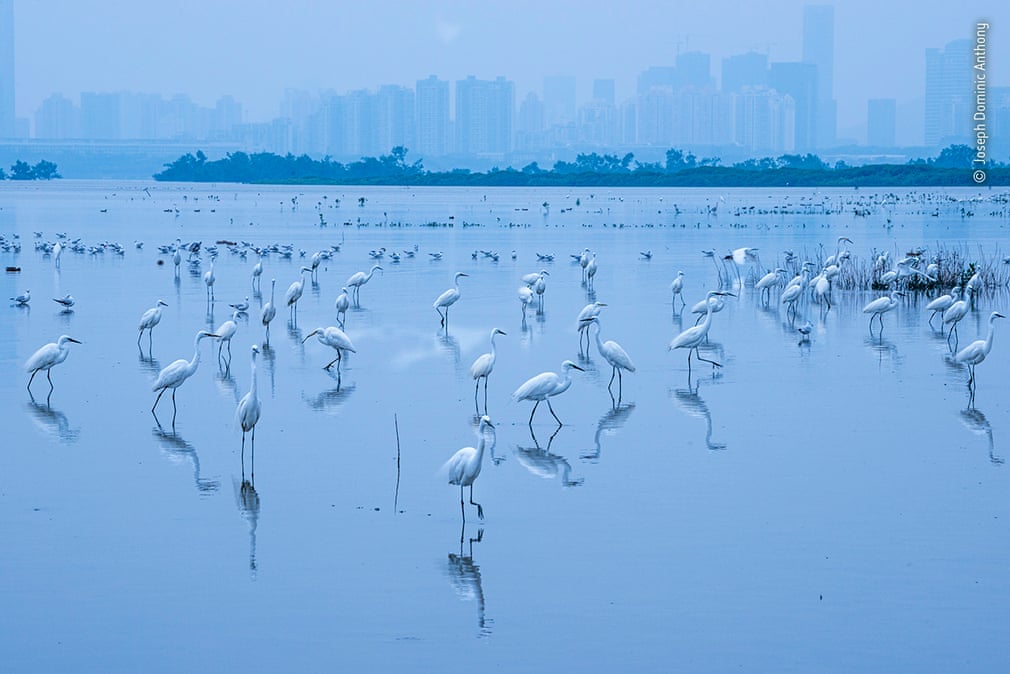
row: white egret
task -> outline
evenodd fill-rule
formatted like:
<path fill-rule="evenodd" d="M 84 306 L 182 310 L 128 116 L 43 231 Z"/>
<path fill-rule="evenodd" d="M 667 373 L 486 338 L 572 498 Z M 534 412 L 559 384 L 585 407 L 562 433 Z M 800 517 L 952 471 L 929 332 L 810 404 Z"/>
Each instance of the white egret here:
<path fill-rule="evenodd" d="M 214 272 L 214 262 L 212 258 L 210 268 L 203 276 L 203 280 L 207 288 L 207 296 L 208 302 L 214 301 L 214 286 L 216 278 Z"/>
<path fill-rule="evenodd" d="M 525 319 L 527 306 L 532 302 L 534 295 L 533 290 L 527 286 L 523 286 L 518 289 L 518 297 L 521 303 L 522 315 L 524 321 Z"/>
<path fill-rule="evenodd" d="M 612 367 L 612 375 L 608 385 L 608 392 L 611 391 L 612 384 L 615 374 L 619 379 L 619 391 L 618 400 L 620 400 L 623 389 L 621 370 L 626 370 L 630 372 L 635 372 L 636 368 L 627 353 L 617 342 L 610 340 L 602 341 L 600 320 L 598 314 L 585 319 L 587 326 L 595 324 L 597 329 L 595 338 L 597 347 L 600 354 Z"/>
<path fill-rule="evenodd" d="M 31 376 L 27 386 L 30 394 L 30 387 L 35 375 L 40 371 L 45 370 L 52 391 L 54 387 L 51 377 L 51 368 L 65 361 L 69 354 L 69 343 L 82 343 L 67 335 L 63 335 L 54 343 L 48 343 L 37 350 L 26 362 L 24 366 L 26 372 L 30 372 Z"/>
<path fill-rule="evenodd" d="M 577 317 L 577 325 L 580 341 L 579 348 L 579 352 L 582 353 L 582 342 L 584 336 L 586 343 L 586 351 L 588 354 L 589 348 L 589 328 L 591 324 L 590 319 L 599 315 L 602 309 L 608 305 L 598 301 L 586 305 L 580 312 Z"/>
<path fill-rule="evenodd" d="M 942 314 L 953 305 L 960 293 L 960 286 L 955 286 L 949 294 L 942 295 L 929 302 L 924 309 L 932 312 L 927 323 L 932 327 L 932 321 L 937 313 Z"/>
<path fill-rule="evenodd" d="M 53 301 L 61 305 L 64 309 L 64 311 L 69 311 L 75 304 L 75 300 L 70 293 L 61 298 L 53 298 Z"/>
<path fill-rule="evenodd" d="M 342 329 L 344 328 L 346 317 L 346 313 L 350 305 L 350 299 L 347 287 L 341 287 L 341 294 L 335 299 L 335 307 L 337 314 L 337 319 L 339 322 Z"/>
<path fill-rule="evenodd" d="M 55 265 L 57 268 L 61 266 L 61 258 L 63 247 L 61 243 L 57 241 L 53 248 L 53 257 Z"/>
<path fill-rule="evenodd" d="M 549 272 L 543 269 L 539 272 L 536 272 L 523 275 L 521 278 L 521 282 L 525 285 L 531 288 L 536 284 L 541 275 L 545 275 L 549 276 Z"/>
<path fill-rule="evenodd" d="M 276 315 L 276 307 L 274 303 L 274 298 L 276 279 L 271 279 L 271 293 L 270 300 L 261 308 L 261 322 L 266 331 L 264 344 L 269 345 L 269 328 L 270 324 Z"/>
<path fill-rule="evenodd" d="M 160 323 L 162 316 L 162 311 L 161 307 L 169 305 L 167 303 L 159 299 L 156 305 L 144 312 L 139 322 L 138 347 L 140 349 L 140 343 L 144 329 L 149 331 L 149 350 L 153 339 L 153 328 Z"/>
<path fill-rule="evenodd" d="M 297 317 L 297 303 L 303 293 L 304 283 L 304 273 L 313 271 L 308 267 L 303 266 L 301 269 L 301 274 L 299 279 L 291 284 L 288 289 L 285 297 L 286 303 L 289 308 L 289 318 L 293 320 Z"/>
<path fill-rule="evenodd" d="M 360 287 L 369 281 L 376 270 L 384 270 L 380 265 L 373 265 L 368 273 L 359 271 L 351 275 L 346 282 L 346 287 L 352 289 L 354 303 L 357 305 L 360 303 Z"/>
<path fill-rule="evenodd" d="M 473 363 L 471 367 L 471 374 L 475 382 L 475 407 L 477 407 L 477 395 L 479 388 L 480 379 L 483 378 L 485 383 L 485 413 L 487 410 L 487 390 L 488 378 L 493 370 L 496 359 L 495 337 L 499 334 L 506 335 L 501 329 L 495 328 L 490 334 L 490 352 L 480 355 Z"/>
<path fill-rule="evenodd" d="M 258 291 L 260 288 L 260 281 L 263 269 L 262 262 L 258 261 L 254 266 L 252 272 L 251 279 L 252 288 L 254 292 Z"/>
<path fill-rule="evenodd" d="M 692 306 L 691 314 L 698 314 L 696 325 L 701 322 L 709 311 L 714 314 L 722 311 L 725 306 L 725 300 L 720 296 L 706 296 L 706 299 L 701 300 Z"/>
<path fill-rule="evenodd" d="M 179 277 L 180 273 L 181 258 L 181 252 L 178 246 L 177 246 L 173 254 L 174 272 L 175 277 Z"/>
<path fill-rule="evenodd" d="M 473 483 L 480 474 L 484 452 L 487 444 L 485 436 L 485 430 L 494 428 L 489 417 L 485 415 L 481 417 L 477 433 L 478 437 L 477 448 L 465 447 L 457 451 L 443 466 L 443 470 L 448 472 L 449 484 L 460 486 L 461 511 L 465 523 L 465 507 L 463 497 L 463 487 L 470 486 L 470 503 L 477 507 L 479 519 L 484 519 L 482 505 L 473 501 Z M 492 436 L 492 447 L 494 441 Z"/>
<path fill-rule="evenodd" d="M 315 329 L 308 334 L 301 342 L 303 343 L 313 336 L 317 336 L 318 341 L 322 344 L 336 350 L 337 356 L 323 368 L 328 370 L 332 367 L 334 363 L 338 363 L 338 371 L 339 369 L 339 362 L 342 357 L 342 352 L 346 351 L 356 353 L 356 350 L 353 344 L 344 332 L 335 326 L 325 327 L 327 328 L 320 327 Z"/>
<path fill-rule="evenodd" d="M 943 314 L 943 323 L 952 325 L 948 333 L 947 338 L 948 344 L 952 335 L 956 335 L 957 324 L 962 320 L 967 313 L 969 308 L 967 300 L 961 299 L 955 301 Z M 955 338 L 955 349 L 958 341 Z"/>
<path fill-rule="evenodd" d="M 454 288 L 451 288 L 442 293 L 434 302 L 433 306 L 440 316 L 442 326 L 446 326 L 448 317 L 448 308 L 460 299 L 459 278 L 468 276 L 468 274 L 461 272 L 457 272 L 454 277 Z M 444 316 L 440 308 L 445 308 Z"/>
<path fill-rule="evenodd" d="M 682 295 L 683 288 L 683 283 L 684 271 L 678 271 L 676 278 L 671 283 L 670 287 L 672 294 L 672 305 L 675 309 L 676 298 L 680 297 L 682 304 L 682 308 L 687 305 Z"/>
<path fill-rule="evenodd" d="M 192 360 L 179 359 L 162 369 L 152 387 L 152 391 L 157 391 L 158 395 L 152 409 L 152 414 L 156 415 L 155 410 L 162 396 L 168 389 L 172 389 L 173 415 L 173 426 L 177 410 L 175 398 L 176 390 L 197 371 L 200 360 L 200 341 L 206 337 L 217 338 L 216 334 L 201 329 L 196 335 L 194 341 L 194 355 Z"/>
<path fill-rule="evenodd" d="M 594 252 L 593 255 L 586 267 L 586 276 L 588 288 L 593 290 L 594 284 L 594 278 L 597 272 L 596 254 Z"/>
<path fill-rule="evenodd" d="M 224 344 L 227 343 L 229 352 L 228 357 L 229 365 L 231 358 L 231 351 L 230 347 L 232 338 L 237 333 L 237 323 L 240 311 L 235 310 L 231 318 L 223 322 L 215 331 L 219 341 L 219 346 L 218 359 L 220 360 Z"/>
<path fill-rule="evenodd" d="M 872 322 L 875 316 L 879 320 L 882 332 L 883 326 L 882 319 L 882 315 L 896 308 L 898 304 L 897 297 L 903 297 L 905 293 L 895 290 L 888 296 L 880 297 L 868 303 L 863 309 L 863 314 L 871 314 L 869 325 L 872 335 Z"/>
<path fill-rule="evenodd" d="M 977 340 L 962 349 L 954 356 L 954 360 L 959 363 L 966 363 L 969 369 L 969 388 L 974 387 L 975 378 L 975 366 L 984 361 L 992 348 L 994 335 L 995 318 L 1005 318 L 1003 314 L 993 311 L 990 316 L 988 332 L 987 337 L 983 340 Z"/>
<path fill-rule="evenodd" d="M 766 302 L 770 299 L 771 289 L 782 282 L 782 277 L 787 271 L 781 268 L 776 268 L 775 270 L 766 274 L 754 284 L 755 289 L 761 292 L 762 299 Z"/>
<path fill-rule="evenodd" d="M 318 268 L 322 259 L 322 254 L 319 250 L 311 255 L 310 261 L 310 265 L 312 277 L 314 280 L 318 280 Z"/>
<path fill-rule="evenodd" d="M 539 403 L 546 400 L 550 411 L 559 425 L 563 425 L 551 407 L 550 398 L 560 394 L 567 390 L 572 382 L 570 374 L 570 369 L 584 370 L 569 359 L 562 363 L 562 375 L 552 372 L 544 372 L 529 379 L 520 386 L 512 395 L 513 400 L 518 402 L 526 400 L 534 400 L 535 404 L 531 413 L 529 424 L 531 428 L 534 415 Z"/>
<path fill-rule="evenodd" d="M 701 357 L 698 347 L 706 338 L 711 324 L 712 315 L 717 311 L 712 300 L 726 296 L 737 297 L 733 293 L 712 290 L 707 292 L 705 301 L 706 310 L 704 321 L 683 331 L 671 341 L 668 350 L 683 348 L 689 349 L 688 364 L 690 372 L 692 353 L 696 353 L 699 360 L 721 367 L 719 363 Z"/>
<path fill-rule="evenodd" d="M 23 293 L 16 296 L 9 298 L 18 306 L 27 306 L 31 298 L 30 289 Z"/>
<path fill-rule="evenodd" d="M 257 394 L 256 358 L 259 352 L 259 346 L 251 345 L 251 384 L 250 389 L 239 401 L 236 411 L 236 420 L 242 430 L 242 456 L 244 457 L 245 434 L 251 430 L 251 441 L 252 449 L 254 453 L 255 433 L 255 427 L 260 417 L 261 411 L 261 404 Z"/>
<path fill-rule="evenodd" d="M 590 258 L 589 256 L 590 250 L 589 248 L 584 248 L 583 252 L 581 253 L 579 262 L 582 269 L 582 281 L 585 282 L 586 280 L 586 271 L 589 264 Z"/>
<path fill-rule="evenodd" d="M 546 283 L 545 276 L 547 275 L 542 273 L 538 278 L 534 285 L 534 291 L 538 297 L 539 309 L 542 313 L 543 307 L 543 296 L 546 289 Z"/>

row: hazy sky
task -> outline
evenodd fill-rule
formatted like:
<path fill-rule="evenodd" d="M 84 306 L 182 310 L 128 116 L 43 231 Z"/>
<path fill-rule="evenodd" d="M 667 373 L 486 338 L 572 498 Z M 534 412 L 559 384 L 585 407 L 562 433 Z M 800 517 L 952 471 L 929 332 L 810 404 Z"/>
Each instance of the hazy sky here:
<path fill-rule="evenodd" d="M 223 94 L 231 94 L 243 104 L 247 121 L 264 121 L 277 115 L 284 88 L 337 92 L 395 84 L 410 86 L 431 74 L 453 81 L 472 75 L 485 80 L 502 75 L 516 82 L 517 102 L 530 91 L 541 93 L 544 75 L 576 74 L 580 102 L 588 96 L 593 78 L 615 78 L 619 102 L 633 94 L 638 73 L 651 65 L 673 65 L 678 48 L 712 53 L 714 77 L 719 78 L 721 58 L 753 49 L 768 52 L 771 60 L 800 60 L 803 1 L 734 2 L 722 0 L 519 0 L 488 2 L 342 0 L 15 0 L 17 115 L 30 117 L 44 98 L 57 91 L 75 100 L 82 91 L 132 91 L 162 94 L 188 93 L 199 104 L 210 106 Z M 1010 10 L 1000 1 L 845 0 L 835 3 L 835 96 L 838 100 L 840 132 L 864 120 L 867 98 L 920 98 L 924 84 L 924 49 L 973 35 L 976 19 L 991 21 L 989 62 L 1002 66 L 989 74 L 993 85 L 1010 85 Z"/>

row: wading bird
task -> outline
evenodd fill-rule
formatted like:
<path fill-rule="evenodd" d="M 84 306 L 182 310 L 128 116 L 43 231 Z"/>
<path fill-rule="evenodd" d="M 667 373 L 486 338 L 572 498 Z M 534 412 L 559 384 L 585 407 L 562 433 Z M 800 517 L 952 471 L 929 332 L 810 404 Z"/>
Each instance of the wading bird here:
<path fill-rule="evenodd" d="M 449 479 L 449 484 L 460 486 L 460 497 L 462 517 L 465 523 L 465 507 L 463 497 L 463 490 L 465 486 L 470 486 L 470 503 L 476 506 L 479 518 L 484 519 L 482 505 L 473 501 L 473 483 L 480 474 L 484 452 L 487 444 L 485 433 L 488 429 L 492 431 L 491 445 L 493 450 L 494 439 L 493 432 L 494 427 L 489 417 L 485 415 L 481 417 L 477 434 L 479 438 L 477 448 L 465 447 L 457 451 L 443 466 L 443 470 L 447 471 Z"/>
<path fill-rule="evenodd" d="M 159 324 L 162 317 L 162 307 L 167 306 L 167 303 L 159 299 L 156 305 L 144 312 L 139 322 L 138 347 L 140 349 L 140 343 L 144 329 L 149 331 L 149 351 L 153 341 L 153 330 L 155 326 Z"/>
<path fill-rule="evenodd" d="M 246 433 L 251 431 L 251 445 L 254 457 L 255 427 L 260 417 L 261 409 L 261 404 L 257 394 L 256 358 L 259 352 L 259 346 L 251 345 L 251 384 L 250 389 L 239 401 L 236 411 L 236 420 L 242 430 L 242 455 L 244 463 L 244 446 Z"/>
<path fill-rule="evenodd" d="M 672 305 L 674 309 L 677 298 L 679 297 L 682 303 L 682 308 L 687 305 L 682 295 L 683 288 L 683 283 L 684 271 L 678 271 L 677 276 L 671 283 L 670 287 L 672 294 Z"/>
<path fill-rule="evenodd" d="M 566 391 L 571 385 L 570 369 L 583 370 L 580 366 L 569 360 L 565 360 L 562 364 L 562 375 L 552 372 L 544 372 L 529 379 L 520 386 L 511 396 L 516 402 L 531 400 L 535 402 L 529 421 L 530 428 L 536 410 L 540 402 L 547 401 L 550 412 L 560 426 L 562 423 L 553 410 L 549 399 Z"/>
<path fill-rule="evenodd" d="M 951 350 L 955 350 L 957 346 L 957 325 L 964 317 L 967 313 L 969 308 L 968 303 L 964 298 L 956 301 L 943 313 L 943 324 L 950 324 L 951 326 L 947 336 L 947 341 L 949 346 L 951 336 L 955 337 L 954 345 Z"/>
<path fill-rule="evenodd" d="M 335 307 L 338 321 L 342 330 L 345 327 L 346 313 L 350 306 L 350 299 L 347 287 L 341 287 L 341 294 L 335 299 Z"/>
<path fill-rule="evenodd" d="M 719 363 L 701 357 L 698 347 L 706 339 L 711 323 L 711 316 L 716 311 L 711 300 L 718 297 L 726 296 L 737 297 L 732 293 L 721 291 L 708 291 L 705 301 L 706 311 L 704 318 L 700 325 L 693 326 L 683 331 L 671 341 L 668 350 L 673 350 L 679 348 L 687 348 L 689 354 L 688 358 L 689 374 L 691 369 L 691 353 L 697 354 L 699 360 L 710 363 L 714 366 L 721 367 Z"/>
<path fill-rule="evenodd" d="M 207 298 L 208 302 L 212 302 L 214 299 L 214 286 L 216 279 L 214 272 L 214 262 L 212 259 L 211 262 L 210 268 L 203 276 L 203 280 L 207 288 Z"/>
<path fill-rule="evenodd" d="M 303 293 L 304 285 L 304 274 L 307 272 L 312 273 L 311 268 L 303 266 L 301 269 L 301 274 L 299 279 L 291 284 L 286 293 L 285 299 L 286 303 L 289 308 L 289 319 L 293 321 L 297 319 L 297 303 Z"/>
<path fill-rule="evenodd" d="M 252 271 L 251 280 L 252 288 L 253 292 L 258 292 L 260 289 L 260 281 L 263 269 L 262 262 L 257 262 L 254 266 Z"/>
<path fill-rule="evenodd" d="M 75 300 L 70 293 L 61 298 L 53 298 L 53 301 L 56 302 L 62 306 L 64 311 L 66 312 L 70 311 L 75 304 Z"/>
<path fill-rule="evenodd" d="M 228 362 L 230 365 L 231 357 L 231 351 L 230 347 L 231 341 L 237 330 L 237 323 L 240 311 L 235 310 L 231 318 L 223 322 L 215 331 L 219 341 L 219 347 L 218 358 L 220 362 L 224 345 L 226 342 L 228 346 Z"/>
<path fill-rule="evenodd" d="M 441 326 L 447 326 L 448 314 L 449 307 L 459 300 L 460 296 L 459 283 L 459 277 L 468 277 L 468 274 L 461 272 L 457 272 L 454 277 L 454 287 L 447 290 L 438 297 L 433 304 L 433 306 L 440 316 Z M 445 308 L 445 313 L 442 312 L 441 308 Z"/>
<path fill-rule="evenodd" d="M 612 367 L 612 375 L 608 385 L 608 392 L 610 391 L 615 374 L 619 381 L 619 389 L 618 400 L 620 401 L 623 390 L 621 370 L 632 372 L 636 369 L 627 353 L 617 342 L 610 340 L 602 341 L 600 320 L 598 314 L 584 319 L 587 325 L 595 324 L 597 329 L 595 337 L 598 350 L 600 354 Z"/>
<path fill-rule="evenodd" d="M 274 303 L 274 298 L 276 279 L 271 279 L 271 293 L 270 300 L 261 308 L 261 323 L 265 329 L 265 345 L 269 345 L 269 330 L 270 324 L 276 315 L 276 307 Z"/>
<path fill-rule="evenodd" d="M 216 334 L 201 329 L 196 335 L 194 341 L 194 355 L 192 360 L 179 359 L 162 369 L 152 387 L 152 391 L 157 391 L 158 395 L 151 411 L 156 416 L 155 410 L 162 396 L 168 389 L 172 389 L 173 415 L 173 427 L 177 410 L 175 396 L 177 389 L 196 372 L 200 361 L 200 341 L 206 337 L 217 338 Z"/>
<path fill-rule="evenodd" d="M 932 321 L 936 314 L 940 313 L 941 315 L 955 303 L 960 293 L 960 287 L 955 285 L 950 294 L 941 295 L 930 302 L 926 305 L 925 310 L 932 312 L 927 323 L 932 327 Z"/>
<path fill-rule="evenodd" d="M 882 332 L 883 328 L 882 315 L 896 308 L 898 304 L 897 297 L 902 297 L 905 295 L 900 291 L 892 291 L 891 295 L 878 298 L 868 303 L 863 309 L 863 314 L 872 314 L 869 323 L 870 331 L 872 335 L 872 322 L 875 317 L 878 318 Z"/>
<path fill-rule="evenodd" d="M 607 306 L 604 302 L 593 302 L 585 306 L 580 312 L 577 318 L 577 326 L 580 340 L 579 349 L 580 355 L 583 349 L 582 346 L 583 338 L 585 338 L 586 345 L 585 349 L 588 354 L 589 348 L 589 328 L 591 324 L 590 319 L 599 315 L 602 309 Z"/>
<path fill-rule="evenodd" d="M 345 285 L 352 290 L 353 296 L 353 300 L 356 306 L 360 304 L 360 288 L 369 281 L 376 270 L 384 270 L 380 265 L 373 265 L 368 273 L 359 271 L 350 276 L 347 280 Z"/>
<path fill-rule="evenodd" d="M 335 362 L 339 365 L 344 351 L 356 353 L 356 349 L 346 334 L 341 330 L 334 326 L 324 328 L 320 327 L 315 329 L 306 336 L 302 341 L 303 343 L 313 336 L 317 336 L 318 341 L 322 344 L 336 350 L 336 357 L 323 368 L 329 370 Z"/>
<path fill-rule="evenodd" d="M 495 337 L 499 334 L 506 335 L 501 329 L 495 328 L 490 334 L 490 352 L 482 354 L 473 363 L 471 367 L 471 374 L 475 382 L 475 407 L 479 408 L 477 404 L 477 396 L 479 388 L 480 379 L 483 378 L 485 385 L 485 414 L 487 411 L 487 392 L 488 378 L 493 370 L 496 359 Z"/>
<path fill-rule="evenodd" d="M 46 371 L 48 380 L 50 384 L 50 393 L 54 387 L 51 377 L 51 368 L 65 361 L 69 354 L 69 343 L 82 343 L 67 335 L 63 335 L 54 343 L 48 343 L 37 350 L 25 363 L 25 371 L 31 373 L 27 386 L 29 393 L 31 384 L 36 374 L 40 371 Z"/>
<path fill-rule="evenodd" d="M 984 361 L 992 348 L 994 335 L 994 326 L 996 318 L 1005 318 L 1003 314 L 994 311 L 990 316 L 989 321 L 988 334 L 984 340 L 977 340 L 962 349 L 954 356 L 954 360 L 959 363 L 963 363 L 967 364 L 969 371 L 969 379 L 968 384 L 971 391 L 971 396 L 973 400 L 975 377 L 975 366 Z"/>

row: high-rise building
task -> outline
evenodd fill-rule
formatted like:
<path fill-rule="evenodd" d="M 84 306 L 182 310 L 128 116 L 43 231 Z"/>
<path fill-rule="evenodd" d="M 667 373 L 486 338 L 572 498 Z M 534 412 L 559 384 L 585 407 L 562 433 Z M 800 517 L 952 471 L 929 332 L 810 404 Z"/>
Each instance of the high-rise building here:
<path fill-rule="evenodd" d="M 794 152 L 795 126 L 795 106 L 791 97 L 766 88 L 747 87 L 742 91 L 732 95 L 734 103 L 733 132 L 733 142 L 754 153 L 776 154 Z"/>
<path fill-rule="evenodd" d="M 730 56 L 722 60 L 721 91 L 728 93 L 736 93 L 741 91 L 746 87 L 756 88 L 768 86 L 768 60 L 767 55 L 755 52 L 749 52 L 745 54 Z"/>
<path fill-rule="evenodd" d="M 615 79 L 595 79 L 593 82 L 593 91 L 592 100 L 599 101 L 613 106 L 616 102 L 615 89 Z"/>
<path fill-rule="evenodd" d="M 970 40 L 964 39 L 950 42 L 942 49 L 931 48 L 926 50 L 925 125 L 925 143 L 929 146 L 938 147 L 957 142 L 963 142 L 969 139 L 971 126 L 973 77 L 972 70 L 972 44 Z"/>
<path fill-rule="evenodd" d="M 811 139 L 811 148 L 830 147 L 836 143 L 837 114 L 833 91 L 834 17 L 834 7 L 830 5 L 805 5 L 803 16 L 803 32 L 802 61 L 816 65 L 817 88 L 816 93 L 816 103 L 817 115 L 815 132 Z"/>
<path fill-rule="evenodd" d="M 544 87 L 543 98 L 545 117 L 545 123 L 547 127 L 570 124 L 576 119 L 576 78 L 572 76 L 563 76 L 549 76 L 544 78 Z"/>
<path fill-rule="evenodd" d="M 457 139 L 456 152 L 464 154 L 503 155 L 510 151 L 513 131 L 514 103 L 514 83 L 500 76 L 493 81 L 477 80 L 473 75 L 456 82 L 455 116 Z"/>
<path fill-rule="evenodd" d="M 698 90 L 702 90 L 711 86 L 711 58 L 709 53 L 696 52 L 686 52 L 678 54 L 676 58 L 676 71 L 675 90 L 689 87 Z"/>
<path fill-rule="evenodd" d="M 35 137 L 47 139 L 70 139 L 79 137 L 78 111 L 73 102 L 60 94 L 53 94 L 44 100 L 35 114 Z"/>
<path fill-rule="evenodd" d="M 409 149 L 414 145 L 415 135 L 415 95 L 413 90 L 398 85 L 386 85 L 379 88 L 376 97 L 377 127 L 376 132 L 379 151 L 379 156 L 388 154 L 392 148 L 399 146 Z"/>
<path fill-rule="evenodd" d="M 792 98 L 794 105 L 794 133 L 791 144 L 796 152 L 806 153 L 814 151 L 817 146 L 817 129 L 818 111 L 817 90 L 818 70 L 816 65 L 804 62 L 771 63 L 769 71 L 769 85 L 780 94 L 787 95 Z M 790 145 L 790 138 L 784 142 Z"/>
<path fill-rule="evenodd" d="M 676 68 L 672 66 L 652 66 L 639 74 L 637 84 L 637 95 L 641 96 L 647 93 L 653 88 L 662 87 L 668 88 L 671 92 L 677 88 L 677 75 Z"/>
<path fill-rule="evenodd" d="M 874 147 L 882 147 L 886 148 L 896 146 L 896 129 L 897 107 L 895 99 L 869 99 L 867 110 L 867 145 Z"/>
<path fill-rule="evenodd" d="M 17 134 L 15 112 L 15 90 L 14 15 L 13 0 L 0 0 L 0 138 L 14 138 Z"/>
<path fill-rule="evenodd" d="M 82 138 L 107 140 L 120 138 L 120 94 L 108 93 L 82 92 L 80 96 L 80 126 Z"/>
<path fill-rule="evenodd" d="M 417 81 L 415 91 L 416 125 L 416 152 L 423 157 L 440 157 L 450 153 L 450 106 L 449 83 L 432 75 L 426 79 Z"/>

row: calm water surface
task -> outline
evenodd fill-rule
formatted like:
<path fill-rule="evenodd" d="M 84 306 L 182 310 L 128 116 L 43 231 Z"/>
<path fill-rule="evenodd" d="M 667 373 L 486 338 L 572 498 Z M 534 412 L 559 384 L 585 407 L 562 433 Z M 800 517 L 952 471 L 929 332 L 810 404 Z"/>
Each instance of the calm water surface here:
<path fill-rule="evenodd" d="M 5 439 L 0 457 L 0 659 L 8 671 L 126 670 L 487 669 L 905 670 L 996 670 L 1005 666 L 1010 624 L 1010 478 L 1007 465 L 1010 324 L 998 324 L 994 350 L 979 368 L 975 407 L 968 408 L 967 371 L 951 363 L 943 335 L 929 329 L 924 296 L 908 297 L 871 337 L 861 307 L 879 293 L 835 290 L 832 310 L 803 309 L 815 329 L 804 345 L 785 315 L 746 285 L 714 319 L 705 355 L 725 365 L 718 371 L 666 346 L 694 317 L 671 312 L 669 283 L 683 269 L 689 306 L 716 286 L 715 268 L 699 251 L 757 247 L 769 268 L 790 248 L 804 259 L 833 252 L 837 236 L 850 236 L 853 256 L 947 246 L 989 256 L 1009 253 L 1006 194 L 962 191 L 884 199 L 885 190 L 838 191 L 310 188 L 61 181 L 46 185 L 0 183 L 0 235 L 20 234 L 21 253 L 4 252 L 3 299 L 31 288 L 30 307 L 3 306 L 0 335 L 0 387 Z M 463 530 L 457 492 L 438 471 L 458 448 L 477 443 L 471 366 L 496 326 L 503 329 L 487 401 L 497 440 L 474 489 L 487 519 L 468 505 Z M 313 251 L 341 245 L 306 287 L 293 325 L 282 305 L 257 368 L 262 411 L 253 458 L 233 420 L 236 402 L 250 387 L 249 345 L 264 341 L 258 313 L 275 277 L 279 302 Z M 208 306 L 202 277 L 210 256 L 174 281 L 171 257 L 157 251 L 178 239 L 211 245 L 218 240 L 294 245 L 294 258 L 263 257 L 262 295 L 249 288 L 253 263 L 218 245 L 216 301 Z M 160 368 L 193 354 L 194 333 L 220 325 L 247 295 L 253 310 L 240 320 L 229 367 L 205 339 L 198 373 L 178 391 L 175 427 L 167 395 L 153 418 L 151 385 Z M 370 250 L 388 250 L 345 325 L 356 347 L 337 374 L 322 369 L 334 353 L 306 334 L 335 323 L 334 300 L 351 273 L 371 267 Z M 619 341 L 638 367 L 625 377 L 619 406 L 606 391 L 611 370 L 595 349 L 580 357 L 575 316 L 593 298 L 608 304 L 601 315 L 603 338 Z M 529 431 L 530 403 L 513 403 L 508 395 L 529 376 L 559 367 L 568 358 L 586 369 L 553 404 L 563 428 L 542 408 Z M 28 394 L 23 364 L 36 348 L 62 334 L 82 340 L 53 372 L 54 394 L 40 374 Z M 62 232 L 88 246 L 119 241 L 125 254 L 64 252 L 60 264 L 34 248 L 36 230 L 49 242 Z M 1010 309 L 1005 289 L 985 294 L 958 330 L 962 345 L 985 332 L 990 311 Z M 549 269 L 542 314 L 532 309 L 523 323 L 516 292 L 521 274 Z M 468 274 L 444 332 L 431 305 L 458 270 Z M 168 303 L 150 349 L 136 347 L 138 317 L 161 298 Z M 588 246 L 598 254 L 594 297 L 570 256 Z M 69 314 L 50 299 L 68 293 L 78 301 Z M 416 247 L 418 256 L 394 264 L 387 254 Z M 471 253 L 498 250 L 499 261 Z"/>

